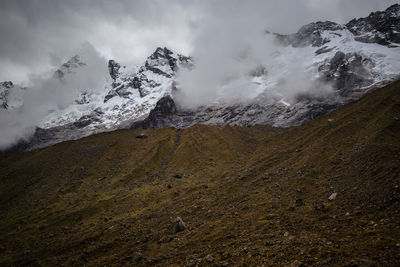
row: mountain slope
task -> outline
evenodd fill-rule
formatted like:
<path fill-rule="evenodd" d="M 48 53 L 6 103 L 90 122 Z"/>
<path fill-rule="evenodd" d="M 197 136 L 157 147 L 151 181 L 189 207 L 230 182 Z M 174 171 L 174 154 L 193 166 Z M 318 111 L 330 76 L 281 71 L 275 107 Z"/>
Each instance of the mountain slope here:
<path fill-rule="evenodd" d="M 64 142 L 50 147 L 0 157 L 0 265 L 151 265 L 155 266 L 176 265 L 273 265 L 300 264 L 317 266 L 350 265 L 374 266 L 378 265 L 395 266 L 400 264 L 399 251 L 400 228 L 398 223 L 400 214 L 400 81 L 374 92 L 351 104 L 299 127 L 285 128 L 196 125 L 184 130 L 165 128 L 154 130 L 122 130 L 94 135 L 80 140 Z M 171 232 L 170 226 L 178 215 L 186 223 L 186 230 L 177 233 Z M 140 133 L 146 134 L 148 138 L 138 138 Z"/>
<path fill-rule="evenodd" d="M 182 76 L 182 70 L 196 70 L 195 61 L 190 58 L 176 53 L 166 48 L 158 48 L 140 66 L 124 66 L 113 60 L 108 60 L 108 71 L 105 83 L 92 93 L 83 88 L 79 89 L 74 101 L 62 109 L 54 108 L 37 126 L 35 134 L 25 141 L 21 141 L 7 151 L 16 151 L 29 150 L 54 144 L 62 141 L 81 138 L 93 134 L 123 128 L 176 127 L 185 128 L 198 123 L 212 125 L 236 125 L 247 126 L 263 124 L 278 127 L 297 126 L 331 111 L 399 78 L 400 72 L 400 49 L 398 36 L 400 15 L 400 5 L 396 4 L 383 11 L 374 12 L 365 18 L 355 19 L 344 25 L 331 22 L 315 22 L 302 26 L 298 32 L 289 35 L 275 34 L 267 34 L 264 38 L 275 37 L 276 45 L 268 52 L 268 60 L 259 59 L 259 66 L 244 75 L 245 85 L 243 89 L 251 100 L 243 101 L 229 101 L 222 97 L 198 107 L 189 106 L 179 97 L 185 94 L 187 88 L 182 87 L 178 73 Z M 78 55 L 71 58 L 56 71 L 53 78 L 63 81 L 67 78 L 80 73 L 83 69 L 91 67 Z M 13 92 L 21 92 L 21 90 L 7 90 L 0 86 L 0 107 L 11 106 L 8 110 L 0 109 L 0 112 L 17 112 L 22 103 L 19 96 L 13 96 Z M 174 110 L 168 114 L 161 114 L 158 109 L 166 103 L 170 103 Z M 223 82 L 220 87 L 236 87 L 234 78 Z M 16 105 L 8 104 L 8 98 L 17 99 Z"/>

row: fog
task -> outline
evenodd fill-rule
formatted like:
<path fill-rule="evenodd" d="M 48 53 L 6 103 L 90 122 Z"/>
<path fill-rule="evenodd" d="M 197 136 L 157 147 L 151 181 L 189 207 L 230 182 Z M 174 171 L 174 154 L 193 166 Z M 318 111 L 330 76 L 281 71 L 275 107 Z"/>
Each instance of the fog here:
<path fill-rule="evenodd" d="M 67 75 L 61 80 L 53 76 L 55 69 L 48 73 L 38 76 L 32 77 L 28 89 L 24 90 L 22 97 L 23 105 L 15 110 L 5 111 L 7 110 L 0 111 L 0 131 L 1 135 L 0 142 L 0 150 L 22 139 L 27 139 L 33 134 L 36 128 L 50 112 L 64 109 L 64 108 L 73 103 L 79 91 L 84 90 L 95 93 L 103 88 L 108 75 L 107 62 L 90 44 L 86 43 L 79 48 L 75 52 L 86 65 L 82 66 L 72 75 Z"/>
<path fill-rule="evenodd" d="M 1 0 L 0 5 L 0 33 L 2 37 L 0 44 L 0 81 L 9 80 L 20 83 L 29 81 L 31 75 L 48 71 L 61 63 L 70 56 L 74 50 L 84 42 L 89 42 L 107 59 L 111 58 L 123 63 L 141 62 L 158 46 L 166 46 L 183 54 L 191 54 L 198 46 L 197 42 L 200 29 L 206 29 L 210 17 L 213 21 L 236 20 L 241 21 L 249 27 L 268 28 L 273 31 L 285 33 L 295 32 L 301 25 L 318 20 L 329 20 L 344 23 L 355 17 L 367 16 L 371 11 L 382 10 L 399 1 L 389 0 L 284 0 L 277 1 L 271 0 L 258 1 L 254 0 L 247 1 L 229 0 L 170 0 L 166 1 L 154 0 L 117 0 L 113 1 L 103 0 Z M 261 25 L 251 24 L 258 21 Z"/>
<path fill-rule="evenodd" d="M 63 109 L 71 103 L 77 91 L 83 88 L 88 91 L 103 90 L 107 68 L 107 59 L 113 59 L 123 64 L 141 64 L 158 46 L 167 47 L 179 53 L 192 56 L 196 62 L 193 71 L 181 71 L 177 78 L 181 91 L 176 97 L 183 106 L 193 107 L 218 101 L 233 102 L 248 101 L 260 93 L 260 88 L 249 80 L 250 73 L 269 62 L 276 48 L 270 36 L 265 35 L 265 30 L 283 33 L 296 32 L 299 27 L 312 21 L 327 20 L 344 23 L 355 17 L 363 17 L 376 10 L 382 10 L 399 1 L 387 0 L 290 0 L 272 1 L 210 0 L 198 1 L 176 0 L 163 1 L 157 0 L 119 0 L 115 1 L 99 0 L 30 0 L 1 0 L 0 5 L 0 33 L 2 37 L 0 44 L 0 81 L 12 81 L 29 87 L 23 97 L 24 105 L 15 112 L 0 112 L 0 148 L 32 134 L 35 128 L 50 111 Z M 314 84 L 304 71 L 294 64 L 286 69 L 290 71 L 289 78 L 280 82 L 280 93 L 290 102 L 299 93 L 310 92 L 329 93 L 329 86 Z M 86 64 L 80 71 L 61 82 L 51 78 L 55 70 L 75 53 L 81 55 Z"/>

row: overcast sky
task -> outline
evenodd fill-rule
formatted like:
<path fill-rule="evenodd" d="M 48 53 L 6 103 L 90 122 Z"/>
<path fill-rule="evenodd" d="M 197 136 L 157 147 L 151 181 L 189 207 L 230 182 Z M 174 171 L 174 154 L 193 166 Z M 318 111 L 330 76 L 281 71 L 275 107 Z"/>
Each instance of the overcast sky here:
<path fill-rule="evenodd" d="M 296 31 L 301 25 L 318 20 L 329 20 L 344 23 L 355 17 L 367 16 L 371 11 L 382 10 L 399 1 L 387 0 L 282 0 L 278 1 L 204 0 L 198 1 L 180 0 L 0 0 L 0 81 L 9 80 L 17 82 L 27 81 L 32 74 L 36 75 L 50 71 L 72 55 L 83 43 L 88 42 L 106 59 L 113 58 L 122 63 L 140 63 L 158 46 L 167 46 L 183 54 L 190 54 L 196 49 L 198 37 L 204 29 L 203 24 L 210 19 L 223 22 L 225 16 L 238 19 L 239 23 L 246 24 L 248 16 L 254 17 L 262 27 L 274 31 L 287 33 Z"/>

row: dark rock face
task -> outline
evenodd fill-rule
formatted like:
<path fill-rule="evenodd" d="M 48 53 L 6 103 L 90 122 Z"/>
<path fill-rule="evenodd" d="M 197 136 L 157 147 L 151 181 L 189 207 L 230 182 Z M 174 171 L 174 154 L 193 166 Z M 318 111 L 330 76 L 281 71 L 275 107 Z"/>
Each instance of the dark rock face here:
<path fill-rule="evenodd" d="M 286 46 L 291 45 L 294 47 L 305 47 L 310 45 L 314 47 L 318 47 L 322 46 L 330 41 L 329 39 L 324 39 L 321 34 L 325 31 L 336 31 L 345 28 L 341 25 L 330 21 L 326 21 L 324 22 L 317 22 L 308 24 L 300 28 L 300 30 L 296 33 L 287 35 L 275 34 L 275 35 L 280 43 Z"/>
<path fill-rule="evenodd" d="M 330 97 L 320 99 L 309 97 L 304 97 L 297 103 L 290 107 L 278 102 L 266 102 L 262 99 L 255 103 L 247 104 L 203 106 L 193 110 L 183 109 L 177 107 L 173 99 L 169 96 L 162 98 L 157 104 L 156 108 L 151 111 L 149 116 L 144 120 L 135 122 L 131 126 L 132 129 L 146 129 L 168 127 L 186 128 L 198 123 L 221 126 L 226 124 L 246 126 L 251 126 L 259 124 L 284 127 L 300 125 L 307 121 L 314 119 L 326 113 L 335 109 L 341 105 L 340 101 L 333 95 Z"/>
<path fill-rule="evenodd" d="M 110 76 L 114 81 L 118 78 L 119 74 L 119 69 L 121 68 L 120 64 L 116 62 L 113 60 L 109 60 L 108 64 L 108 68 Z"/>
<path fill-rule="evenodd" d="M 338 51 L 328 64 L 320 66 L 319 70 L 324 81 L 331 82 L 333 83 L 335 88 L 341 96 L 346 96 L 350 95 L 353 89 L 357 89 L 361 87 L 365 87 L 371 85 L 373 82 L 372 74 L 367 70 L 374 65 L 370 60 L 364 58 L 356 53 L 345 53 Z"/>
<path fill-rule="evenodd" d="M 11 89 L 12 90 L 14 88 L 14 84 L 10 81 L 0 82 L 0 88 L 4 89 L 0 91 L 0 108 L 7 109 L 8 109 L 8 97 Z"/>
<path fill-rule="evenodd" d="M 160 99 L 157 103 L 155 108 L 151 111 L 149 115 L 145 120 L 136 122 L 131 125 L 131 129 L 140 129 L 159 128 L 167 126 L 173 125 L 172 119 L 177 110 L 174 102 L 172 98 L 168 95 Z"/>
<path fill-rule="evenodd" d="M 145 139 L 149 137 L 145 134 L 143 133 L 142 133 L 136 136 L 137 139 Z"/>
<path fill-rule="evenodd" d="M 112 98 L 118 95 L 118 93 L 114 90 L 110 90 L 107 94 L 104 99 L 104 103 L 105 103 Z"/>
<path fill-rule="evenodd" d="M 395 43 L 400 44 L 400 4 L 395 4 L 386 10 L 372 13 L 366 18 L 354 19 L 345 25 L 356 37 L 354 38 L 358 41 L 366 43 L 377 43 L 383 45 L 390 45 L 391 43 Z"/>
<path fill-rule="evenodd" d="M 104 112 L 100 109 L 102 108 L 96 108 L 91 114 L 87 115 L 85 115 L 80 118 L 76 122 L 72 123 L 73 127 L 78 128 L 83 128 L 87 126 L 96 121 L 99 121 L 101 116 L 103 113 Z"/>
<path fill-rule="evenodd" d="M 297 33 L 287 35 L 275 34 L 276 37 L 279 43 L 286 46 L 291 45 L 294 47 L 305 47 L 307 46 L 320 47 L 331 41 L 322 37 L 321 33 L 325 31 L 332 31 L 332 32 L 344 29 L 347 29 L 354 34 L 356 41 L 367 43 L 376 43 L 387 46 L 395 44 L 400 44 L 400 4 L 395 4 L 384 11 L 380 11 L 372 13 L 366 18 L 353 19 L 344 26 L 330 21 L 310 23 L 300 28 Z M 324 52 L 322 48 L 321 50 L 318 50 L 317 54 Z"/>
<path fill-rule="evenodd" d="M 95 119 L 96 118 L 92 115 L 84 115 L 77 121 L 72 124 L 77 128 L 83 128 L 91 124 Z"/>

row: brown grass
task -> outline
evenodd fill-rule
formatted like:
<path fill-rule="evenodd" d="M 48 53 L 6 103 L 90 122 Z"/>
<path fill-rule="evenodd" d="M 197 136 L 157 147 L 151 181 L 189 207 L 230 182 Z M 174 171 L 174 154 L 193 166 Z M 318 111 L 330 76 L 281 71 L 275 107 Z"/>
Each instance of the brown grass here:
<path fill-rule="evenodd" d="M 216 265 L 237 266 L 302 264 L 321 266 L 354 266 L 400 266 L 400 121 L 394 118 L 400 118 L 400 82 L 396 82 L 334 112 L 300 127 L 278 129 L 265 126 L 249 127 L 196 125 L 184 130 L 169 128 L 142 131 L 124 130 L 100 134 L 29 152 L 0 157 L 0 265 L 83 265 L 87 266 L 120 265 Z M 169 227 L 177 216 L 181 216 L 187 227 L 185 231 L 175 234 L 170 233 Z M 147 139 L 135 139 L 141 131 L 149 135 Z M 327 199 L 334 191 L 339 194 L 333 202 Z M 321 210 L 314 209 L 318 201 L 326 206 Z"/>

